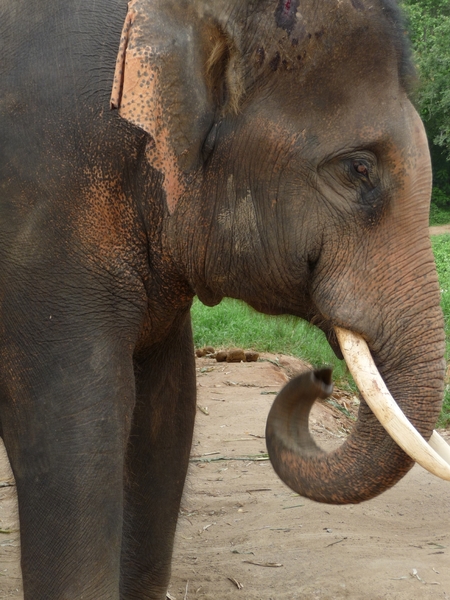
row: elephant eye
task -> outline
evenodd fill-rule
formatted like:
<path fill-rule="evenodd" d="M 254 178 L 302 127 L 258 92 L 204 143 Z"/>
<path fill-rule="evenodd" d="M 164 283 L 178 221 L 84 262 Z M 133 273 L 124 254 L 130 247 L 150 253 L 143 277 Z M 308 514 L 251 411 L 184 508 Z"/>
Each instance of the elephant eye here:
<path fill-rule="evenodd" d="M 355 173 L 359 176 L 368 179 L 369 177 L 369 166 L 367 162 L 363 160 L 357 159 L 356 159 L 352 161 L 352 167 Z"/>

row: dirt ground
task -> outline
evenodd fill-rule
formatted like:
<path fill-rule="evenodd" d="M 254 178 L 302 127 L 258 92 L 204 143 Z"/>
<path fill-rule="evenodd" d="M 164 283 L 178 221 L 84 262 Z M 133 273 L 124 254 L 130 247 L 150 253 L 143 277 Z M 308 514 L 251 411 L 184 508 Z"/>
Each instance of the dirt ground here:
<path fill-rule="evenodd" d="M 445 225 L 433 226 L 429 228 L 430 234 L 431 235 L 439 235 L 443 234 L 450 233 L 450 224 Z"/>
<path fill-rule="evenodd" d="M 305 367 L 301 362 L 290 357 L 264 355 L 257 363 L 218 363 L 210 358 L 197 358 L 198 388 L 198 411 L 191 466 L 181 511 L 168 598 L 179 600 L 284 600 L 346 599 L 363 600 L 450 600 L 450 484 L 432 476 L 417 465 L 394 489 L 363 505 L 337 507 L 318 504 L 295 495 L 277 479 L 267 459 L 264 438 L 265 421 L 275 393 L 292 374 Z M 14 483 L 3 451 L 0 458 L 0 598 L 22 599 L 19 557 L 18 523 Z M 338 391 L 329 402 L 316 404 L 311 421 L 312 430 L 322 447 L 330 448 L 342 442 L 354 422 L 345 413 L 355 415 L 358 399 Z M 440 432 L 450 440 L 450 432 Z"/>

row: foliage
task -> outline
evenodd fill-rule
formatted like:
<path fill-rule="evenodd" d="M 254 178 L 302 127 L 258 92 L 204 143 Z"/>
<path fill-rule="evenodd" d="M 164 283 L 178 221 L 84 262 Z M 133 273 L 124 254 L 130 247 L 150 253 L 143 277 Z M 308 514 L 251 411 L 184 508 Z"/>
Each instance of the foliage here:
<path fill-rule="evenodd" d="M 427 125 L 434 143 L 444 148 L 446 155 L 450 158 L 450 91 L 448 77 L 450 70 L 450 48 L 448 42 L 450 38 L 450 3 L 446 0 L 405 0 L 405 7 L 409 20 L 411 32 L 411 36 L 420 73 L 421 85 L 418 91 L 418 99 L 422 117 Z"/>
<path fill-rule="evenodd" d="M 450 66 L 450 2 L 446 0 L 404 0 L 404 6 L 408 21 L 416 61 L 420 76 L 420 85 L 417 91 L 417 104 L 427 131 L 433 165 L 434 183 L 432 203 L 440 208 L 450 208 L 450 84 L 449 80 Z"/>
<path fill-rule="evenodd" d="M 430 209 L 430 215 L 429 222 L 431 226 L 444 225 L 450 223 L 450 207 L 441 207 L 432 202 Z"/>

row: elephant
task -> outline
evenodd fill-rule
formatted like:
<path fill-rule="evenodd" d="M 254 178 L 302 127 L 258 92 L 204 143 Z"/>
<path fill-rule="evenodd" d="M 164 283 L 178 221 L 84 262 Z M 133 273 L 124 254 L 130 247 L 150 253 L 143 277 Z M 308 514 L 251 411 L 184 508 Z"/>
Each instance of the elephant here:
<path fill-rule="evenodd" d="M 426 134 L 411 100 L 415 76 L 400 9 L 394 0 L 135 0 L 46 0 L 34 4 L 24 0 L 4 0 L 0 12 L 0 418 L 1 432 L 17 484 L 25 600 L 161 600 L 166 597 L 178 513 L 188 466 L 196 406 L 195 368 L 190 310 L 194 296 L 210 307 L 227 297 L 241 299 L 261 313 L 299 317 L 322 329 L 339 359 L 361 343 L 395 402 L 382 425 L 364 389 L 356 428 L 340 448 L 328 454 L 317 446 L 308 432 L 307 417 L 313 397 L 331 392 L 331 371 L 322 368 L 288 384 L 276 400 L 267 423 L 267 442 L 275 470 L 296 491 L 319 502 L 355 503 L 370 499 L 398 482 L 423 455 L 432 456 L 445 477 L 448 460 L 433 457 L 433 430 L 440 411 L 444 385 L 444 332 L 437 277 L 428 233 L 431 169 Z M 423 454 L 386 431 L 396 410 Z M 369 367 L 365 372 L 369 387 L 381 390 Z"/>

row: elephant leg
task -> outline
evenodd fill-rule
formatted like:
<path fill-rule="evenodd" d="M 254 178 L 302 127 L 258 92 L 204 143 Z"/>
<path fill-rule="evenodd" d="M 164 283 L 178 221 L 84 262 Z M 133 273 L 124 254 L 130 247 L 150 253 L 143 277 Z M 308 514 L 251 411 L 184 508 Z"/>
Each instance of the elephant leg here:
<path fill-rule="evenodd" d="M 8 400 L 2 403 L 1 412 L 5 443 L 17 483 L 21 536 L 24 600 L 120 600 L 120 558 L 123 506 L 123 472 L 126 447 L 134 402 L 134 376 L 131 352 L 124 348 L 116 349 L 106 336 L 80 335 L 82 341 L 69 349 L 70 343 L 62 343 L 67 347 L 49 350 L 46 344 L 28 344 L 15 358 L 16 372 L 8 383 Z"/>
<path fill-rule="evenodd" d="M 164 600 L 169 582 L 173 543 L 180 503 L 189 459 L 195 414 L 195 366 L 190 319 L 188 316 L 177 332 L 161 346 L 136 362 L 136 404 L 128 449 L 125 489 L 124 537 L 122 559 L 122 586 L 121 600 Z"/>

